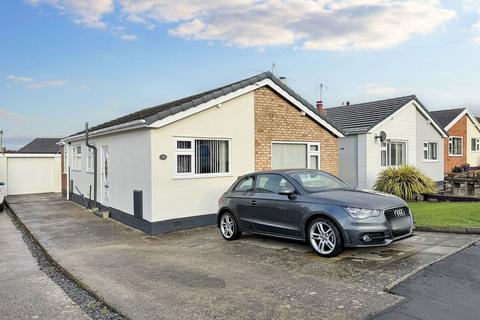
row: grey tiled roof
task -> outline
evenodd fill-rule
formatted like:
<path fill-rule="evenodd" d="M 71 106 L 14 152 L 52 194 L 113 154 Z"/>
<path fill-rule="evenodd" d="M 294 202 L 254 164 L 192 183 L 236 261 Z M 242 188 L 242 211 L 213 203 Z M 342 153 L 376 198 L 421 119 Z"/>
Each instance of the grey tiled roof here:
<path fill-rule="evenodd" d="M 415 95 L 401 97 L 350 105 L 324 109 L 327 117 L 328 117 L 347 134 L 360 134 L 365 133 L 397 111 L 411 101 L 415 100 L 426 113 L 430 113 L 428 111 Z M 442 131 L 444 131 L 442 126 Z"/>
<path fill-rule="evenodd" d="M 466 108 L 458 108 L 454 109 L 442 110 L 436 111 L 432 111 L 431 113 L 435 120 L 436 121 L 444 128 L 454 120 L 459 114 L 463 112 Z"/>
<path fill-rule="evenodd" d="M 62 146 L 56 144 L 61 138 L 36 138 L 29 143 L 19 150 L 18 149 L 17 153 L 37 153 L 56 154 L 61 150 Z"/>
<path fill-rule="evenodd" d="M 90 128 L 90 132 L 126 123 L 137 120 L 145 120 L 146 125 L 192 108 L 216 98 L 220 97 L 266 79 L 272 80 L 276 85 L 280 87 L 290 95 L 300 102 L 313 112 L 324 120 L 341 133 L 343 131 L 324 115 L 318 112 L 316 108 L 276 77 L 270 72 L 265 72 L 255 76 L 236 82 L 211 90 L 173 101 L 149 108 L 143 109 Z M 83 131 L 70 135 L 72 136 L 84 133 Z"/>

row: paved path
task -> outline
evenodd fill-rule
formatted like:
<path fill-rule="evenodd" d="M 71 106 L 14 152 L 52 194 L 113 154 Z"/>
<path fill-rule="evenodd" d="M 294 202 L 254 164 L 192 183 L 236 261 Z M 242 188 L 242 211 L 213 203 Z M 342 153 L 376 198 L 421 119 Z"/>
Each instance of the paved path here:
<path fill-rule="evenodd" d="M 407 297 L 405 302 L 400 304 L 390 311 L 379 316 L 374 319 L 381 320 L 393 319 L 418 320 L 448 320 L 452 319 L 475 320 L 480 319 L 480 243 L 477 244 L 445 259 L 425 269 L 394 288 L 394 293 Z"/>
<path fill-rule="evenodd" d="M 90 319 L 46 274 L 39 270 L 36 262 L 24 242 L 19 231 L 15 227 L 9 218 L 5 213 L 0 213 L 0 319 L 48 319 L 54 320 L 77 319 Z"/>
<path fill-rule="evenodd" d="M 475 240 L 479 236 L 425 233 L 394 243 L 388 247 L 347 250 L 339 257 L 328 259 L 317 256 L 303 243 L 244 234 L 239 241 L 225 242 L 215 227 L 205 228 L 153 237 L 111 220 L 101 220 L 71 202 L 63 201 L 59 195 L 28 195 L 11 197 L 6 199 L 17 215 L 55 261 L 92 290 L 103 300 L 124 315 L 132 319 L 243 319 L 361 319 L 377 313 L 402 301 L 402 297 L 385 293 L 383 289 L 388 283 L 444 256 Z"/>

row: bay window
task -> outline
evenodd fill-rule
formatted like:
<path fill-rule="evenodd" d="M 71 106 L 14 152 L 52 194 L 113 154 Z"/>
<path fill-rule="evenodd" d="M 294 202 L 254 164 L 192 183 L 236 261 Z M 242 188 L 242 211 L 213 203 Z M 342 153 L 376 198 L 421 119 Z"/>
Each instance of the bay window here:
<path fill-rule="evenodd" d="M 222 175 L 230 173 L 230 140 L 224 139 L 207 139 L 185 138 L 180 138 L 176 140 L 176 176 Z"/>

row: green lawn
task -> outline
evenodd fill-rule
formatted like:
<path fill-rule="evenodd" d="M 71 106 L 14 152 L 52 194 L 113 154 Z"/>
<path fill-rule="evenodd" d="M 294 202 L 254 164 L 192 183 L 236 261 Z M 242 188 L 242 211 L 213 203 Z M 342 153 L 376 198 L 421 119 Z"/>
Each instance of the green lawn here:
<path fill-rule="evenodd" d="M 417 226 L 446 227 L 480 227 L 480 202 L 473 203 L 471 202 L 440 202 L 436 203 L 424 202 L 412 202 L 408 204 L 415 218 Z"/>

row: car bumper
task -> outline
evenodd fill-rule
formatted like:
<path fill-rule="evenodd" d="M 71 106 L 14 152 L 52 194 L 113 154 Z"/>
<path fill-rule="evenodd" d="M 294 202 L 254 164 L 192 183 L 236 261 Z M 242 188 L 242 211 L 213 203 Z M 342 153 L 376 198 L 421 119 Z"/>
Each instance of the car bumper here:
<path fill-rule="evenodd" d="M 361 247 L 384 246 L 388 245 L 394 241 L 402 239 L 410 236 L 413 234 L 414 226 L 413 218 L 410 216 L 405 218 L 410 221 L 405 221 L 405 227 L 397 229 L 393 229 L 390 223 L 386 221 L 356 223 L 343 228 L 344 232 L 345 247 Z"/>

